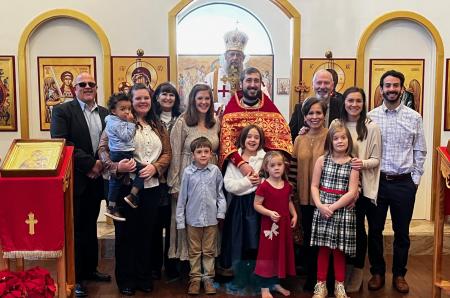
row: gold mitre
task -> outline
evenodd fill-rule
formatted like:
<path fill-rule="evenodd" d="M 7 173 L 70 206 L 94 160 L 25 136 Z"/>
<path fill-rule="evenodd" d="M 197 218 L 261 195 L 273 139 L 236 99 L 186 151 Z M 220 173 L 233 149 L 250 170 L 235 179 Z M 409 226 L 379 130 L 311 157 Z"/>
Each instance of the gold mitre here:
<path fill-rule="evenodd" d="M 226 51 L 233 50 L 244 52 L 245 47 L 248 41 L 248 37 L 246 33 L 239 31 L 236 27 L 236 29 L 225 33 L 224 38 L 226 49 Z"/>

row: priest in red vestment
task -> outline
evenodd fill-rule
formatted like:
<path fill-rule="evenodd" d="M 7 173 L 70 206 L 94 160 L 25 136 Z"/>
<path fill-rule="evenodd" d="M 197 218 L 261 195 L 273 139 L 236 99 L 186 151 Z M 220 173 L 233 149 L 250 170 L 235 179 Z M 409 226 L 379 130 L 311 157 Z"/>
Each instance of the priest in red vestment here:
<path fill-rule="evenodd" d="M 220 140 L 221 144 L 220 149 L 219 163 L 221 167 L 227 158 L 246 175 L 254 171 L 250 165 L 244 161 L 237 151 L 236 142 L 241 131 L 246 126 L 252 124 L 260 126 L 264 132 L 265 136 L 265 151 L 275 150 L 284 151 L 289 157 L 293 149 L 289 126 L 286 121 L 272 101 L 261 91 L 261 74 L 259 70 L 250 66 L 242 72 L 240 80 L 243 89 L 235 94 L 225 108 L 221 125 Z"/>

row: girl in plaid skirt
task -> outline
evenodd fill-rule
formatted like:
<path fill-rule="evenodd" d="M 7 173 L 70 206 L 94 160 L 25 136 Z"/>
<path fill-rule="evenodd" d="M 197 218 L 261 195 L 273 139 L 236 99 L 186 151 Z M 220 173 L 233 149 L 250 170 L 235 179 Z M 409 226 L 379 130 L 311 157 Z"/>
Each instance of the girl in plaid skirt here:
<path fill-rule="evenodd" d="M 359 172 L 351 168 L 352 139 L 349 131 L 341 121 L 334 121 L 329 129 L 325 144 L 325 155 L 318 158 L 314 169 L 311 187 L 311 194 L 317 209 L 314 213 L 311 240 L 311 246 L 319 246 L 317 281 L 313 298 L 323 298 L 327 297 L 326 279 L 328 271 L 329 255 L 333 253 L 335 277 L 335 289 L 334 293 L 337 298 L 347 298 L 344 286 L 345 272 L 345 254 L 354 256 L 356 249 L 356 219 L 354 210 L 348 206 L 353 205 L 358 194 Z"/>

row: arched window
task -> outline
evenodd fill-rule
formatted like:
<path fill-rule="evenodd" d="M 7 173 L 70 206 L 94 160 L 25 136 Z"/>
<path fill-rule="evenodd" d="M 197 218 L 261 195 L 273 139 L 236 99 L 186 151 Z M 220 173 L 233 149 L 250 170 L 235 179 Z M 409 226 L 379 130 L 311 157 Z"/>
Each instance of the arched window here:
<path fill-rule="evenodd" d="M 225 49 L 223 37 L 225 33 L 237 27 L 244 32 L 250 37 L 246 49 L 246 54 L 253 55 L 273 55 L 271 39 L 266 29 L 260 20 L 254 15 L 247 10 L 234 4 L 224 3 L 214 3 L 201 6 L 189 11 L 179 19 L 177 27 L 177 51 L 179 55 L 215 54 L 219 55 L 224 53 Z"/>
<path fill-rule="evenodd" d="M 178 15 L 177 28 L 178 82 L 181 97 L 186 99 L 193 85 L 199 82 L 205 82 L 207 75 L 223 65 L 225 49 L 224 35 L 228 32 L 237 29 L 245 33 L 248 37 L 248 42 L 244 50 L 245 57 L 244 66 L 256 66 L 262 73 L 266 88 L 270 94 L 272 93 L 273 79 L 273 48 L 271 38 L 264 24 L 253 14 L 247 9 L 235 4 L 225 3 L 209 3 L 188 9 Z M 228 92 L 225 87 L 223 87 L 223 92 Z"/>

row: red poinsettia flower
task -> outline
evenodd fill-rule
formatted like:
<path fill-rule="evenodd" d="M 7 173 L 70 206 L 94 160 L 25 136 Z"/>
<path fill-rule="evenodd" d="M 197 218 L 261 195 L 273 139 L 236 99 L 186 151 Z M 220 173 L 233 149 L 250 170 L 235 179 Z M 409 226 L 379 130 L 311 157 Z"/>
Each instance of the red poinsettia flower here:
<path fill-rule="evenodd" d="M 54 297 L 56 290 L 55 282 L 51 277 L 49 271 L 40 267 L 35 267 L 25 271 L 26 275 L 24 280 L 24 284 L 27 290 L 28 297 L 33 298 L 49 297 Z"/>
<path fill-rule="evenodd" d="M 21 278 L 22 274 L 18 273 L 14 273 L 8 270 L 0 271 L 0 297 L 10 298 L 21 297 L 26 297 L 26 290 Z"/>

